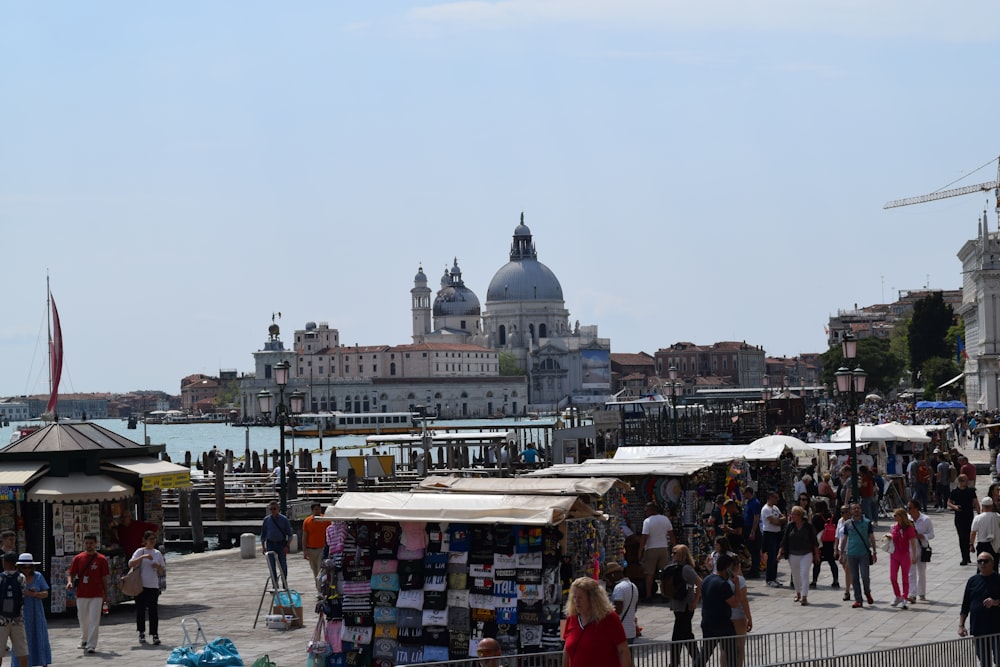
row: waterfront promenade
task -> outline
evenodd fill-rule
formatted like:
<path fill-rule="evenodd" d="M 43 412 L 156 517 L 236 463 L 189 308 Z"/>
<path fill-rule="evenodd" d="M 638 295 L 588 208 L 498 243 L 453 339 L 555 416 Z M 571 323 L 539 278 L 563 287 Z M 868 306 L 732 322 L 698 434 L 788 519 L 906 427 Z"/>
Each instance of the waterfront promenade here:
<path fill-rule="evenodd" d="M 163 665 L 171 648 L 182 643 L 180 620 L 187 615 L 199 618 L 209 639 L 219 636 L 231 638 L 248 665 L 265 652 L 281 667 L 306 664 L 305 650 L 316 618 L 312 611 L 314 592 L 307 562 L 298 554 L 289 555 L 289 584 L 303 593 L 306 627 L 287 631 L 268 630 L 263 621 L 268 601 L 256 629 L 251 628 L 267 575 L 264 558 L 259 554 L 252 560 L 241 560 L 238 548 L 179 557 L 169 561 L 168 590 L 161 596 L 160 647 L 138 645 L 132 604 L 122 605 L 103 621 L 96 655 L 86 655 L 78 648 L 79 632 L 75 616 L 60 616 L 49 620 L 54 662 L 59 665 L 93 662 L 108 664 Z M 966 580 L 976 572 L 973 566 L 960 567 L 956 534 L 951 513 L 930 513 L 936 532 L 933 561 L 928 568 L 927 603 L 919 601 L 906 610 L 890 607 L 893 596 L 889 578 L 888 554 L 882 553 L 872 572 L 872 584 L 876 605 L 855 609 L 841 599 L 844 591 L 829 589 L 830 576 L 828 566 L 824 566 L 818 589 L 810 591 L 808 608 L 793 603 L 794 592 L 790 588 L 768 589 L 762 579 L 748 582 L 755 634 L 825 627 L 836 627 L 835 646 L 838 654 L 955 638 L 959 607 Z M 674 617 L 664 604 L 640 605 L 637 614 L 645 640 L 669 640 Z M 975 462 L 986 462 L 989 453 L 967 450 L 963 451 Z M 779 578 L 788 583 L 788 561 L 780 563 Z M 983 496 L 989 481 L 984 477 L 977 481 L 978 496 Z M 880 521 L 879 535 L 890 526 L 887 520 Z M 695 615 L 696 626 L 700 621 L 700 612 Z"/>

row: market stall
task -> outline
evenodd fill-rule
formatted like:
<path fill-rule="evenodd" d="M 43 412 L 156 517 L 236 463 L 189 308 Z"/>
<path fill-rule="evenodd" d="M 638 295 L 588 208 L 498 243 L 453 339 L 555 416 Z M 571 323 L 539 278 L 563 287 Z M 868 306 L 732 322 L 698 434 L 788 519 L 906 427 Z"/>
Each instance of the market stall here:
<path fill-rule="evenodd" d="M 579 485 L 529 482 L 519 487 L 518 480 L 505 480 L 506 490 L 490 484 L 501 480 L 462 480 L 436 477 L 426 479 L 421 489 L 408 493 L 345 493 L 323 516 L 333 522 L 327 536 L 334 532 L 326 598 L 327 638 L 347 665 L 363 654 L 400 664 L 461 659 L 475 656 L 477 643 L 485 637 L 495 637 L 506 654 L 561 650 L 560 621 L 564 587 L 577 575 L 570 554 L 589 547 L 573 544 L 574 527 L 606 522 L 607 516 L 588 502 L 597 492 L 613 489 L 615 480 Z"/>
<path fill-rule="evenodd" d="M 16 530 L 18 550 L 31 552 L 42 564 L 40 569 L 50 583 L 62 583 L 72 557 L 83 549 L 83 539 L 86 534 L 95 533 L 111 567 L 109 579 L 109 597 L 113 605 L 124 599 L 119 587 L 120 577 L 126 570 L 136 532 L 149 528 L 159 530 L 162 525 L 162 489 L 190 486 L 188 468 L 158 459 L 164 445 L 141 445 L 90 422 L 57 422 L 26 436 L 0 450 L 0 526 L 11 526 Z M 75 601 L 62 585 L 53 585 L 47 603 L 51 612 L 60 612 L 75 606 Z M 119 522 L 124 515 L 131 519 Z"/>

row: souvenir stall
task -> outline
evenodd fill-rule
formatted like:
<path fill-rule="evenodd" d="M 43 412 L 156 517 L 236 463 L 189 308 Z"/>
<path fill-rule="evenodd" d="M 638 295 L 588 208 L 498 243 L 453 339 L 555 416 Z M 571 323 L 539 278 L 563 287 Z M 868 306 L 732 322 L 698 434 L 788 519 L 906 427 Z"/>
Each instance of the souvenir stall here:
<path fill-rule="evenodd" d="M 323 516 L 333 522 L 327 532 L 332 551 L 325 567 L 326 595 L 323 606 L 325 637 L 333 651 L 326 664 L 399 664 L 462 659 L 474 656 L 480 639 L 494 636 L 506 654 L 561 651 L 560 626 L 564 581 L 573 575 L 563 557 L 572 546 L 566 543 L 566 524 L 605 518 L 577 495 L 527 495 L 514 493 L 426 492 L 346 493 Z"/>
<path fill-rule="evenodd" d="M 721 494 L 741 501 L 740 489 L 750 479 L 750 462 L 771 464 L 775 475 L 782 476 L 782 469 L 778 462 L 787 450 L 785 446 L 718 445 L 714 446 L 634 446 L 619 447 L 613 459 L 592 459 L 579 464 L 558 465 L 530 473 L 528 477 L 559 477 L 564 478 L 613 477 L 630 481 L 633 491 L 625 495 L 625 518 L 637 532 L 641 532 L 645 502 L 656 501 L 674 525 L 678 539 L 689 546 L 696 560 L 711 551 L 714 534 L 704 526 L 703 518 L 713 510 L 715 497 Z"/>
<path fill-rule="evenodd" d="M 127 570 L 128 550 L 136 538 L 117 522 L 125 514 L 131 515 L 133 532 L 162 527 L 162 489 L 190 485 L 188 468 L 159 460 L 163 445 L 143 446 L 90 422 L 74 423 L 59 422 L 45 427 L 0 450 L 0 480 L 9 479 L 8 470 L 20 470 L 24 482 L 12 492 L 14 500 L 6 510 L 0 500 L 0 515 L 13 515 L 18 531 L 18 550 L 31 552 L 42 564 L 41 569 L 52 589 L 46 603 L 50 612 L 60 612 L 75 607 L 75 600 L 62 584 L 72 558 L 83 549 L 83 536 L 92 533 L 97 535 L 101 551 L 110 559 L 109 598 L 113 605 L 124 599 L 119 587 L 120 578 Z"/>

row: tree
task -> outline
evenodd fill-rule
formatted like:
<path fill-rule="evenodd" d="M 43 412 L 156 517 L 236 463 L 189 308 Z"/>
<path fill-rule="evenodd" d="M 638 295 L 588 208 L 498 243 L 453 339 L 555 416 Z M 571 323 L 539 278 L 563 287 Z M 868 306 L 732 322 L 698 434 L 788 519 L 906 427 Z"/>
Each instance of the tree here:
<path fill-rule="evenodd" d="M 500 352 L 498 356 L 499 366 L 499 374 L 502 376 L 522 376 L 526 374 L 524 370 L 518 366 L 516 356 L 510 352 Z"/>
<path fill-rule="evenodd" d="M 949 348 L 946 338 L 950 328 L 954 323 L 954 314 L 950 305 L 945 304 L 941 292 L 936 292 L 915 302 L 908 330 L 909 350 L 911 368 L 915 373 L 921 371 L 926 360 L 936 357 L 947 358 L 953 350 Z"/>
<path fill-rule="evenodd" d="M 871 337 L 859 340 L 857 346 L 857 357 L 853 363 L 852 372 L 858 365 L 867 373 L 866 393 L 874 391 L 886 392 L 895 388 L 904 368 L 904 362 L 890 351 L 890 340 Z M 823 366 L 823 384 L 836 388 L 835 373 L 844 363 L 841 345 L 837 344 L 821 355 Z"/>
<path fill-rule="evenodd" d="M 938 391 L 938 387 L 957 376 L 961 371 L 953 358 L 946 358 L 936 357 L 925 360 L 923 367 L 921 379 L 924 386 L 923 398 L 927 400 L 934 400 Z M 950 391 L 958 387 L 957 383 L 942 390 L 946 393 L 955 393 Z"/>
<path fill-rule="evenodd" d="M 222 387 L 221 387 L 215 398 L 215 405 L 222 407 L 233 405 L 239 396 L 240 384 L 238 380 L 232 380 Z"/>

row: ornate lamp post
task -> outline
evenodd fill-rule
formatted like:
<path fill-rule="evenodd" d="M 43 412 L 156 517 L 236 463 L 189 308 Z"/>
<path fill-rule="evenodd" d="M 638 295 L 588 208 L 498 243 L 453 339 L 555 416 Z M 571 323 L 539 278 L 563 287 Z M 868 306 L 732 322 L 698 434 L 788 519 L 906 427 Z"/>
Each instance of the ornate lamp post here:
<path fill-rule="evenodd" d="M 274 411 L 279 429 L 279 490 L 280 510 L 282 514 L 287 514 L 287 490 L 285 436 L 285 427 L 290 409 L 284 405 L 284 391 L 288 383 L 290 364 L 286 361 L 280 361 L 273 366 L 275 382 L 279 390 L 279 402 Z M 270 391 L 264 390 L 258 393 L 259 411 L 267 417 L 271 414 L 273 396 Z M 297 391 L 291 394 L 290 398 L 291 406 L 290 412 L 294 414 L 302 411 L 304 400 L 304 393 Z"/>
<path fill-rule="evenodd" d="M 670 380 L 671 393 L 672 413 L 673 439 L 673 444 L 678 446 L 677 414 L 676 405 L 677 369 L 675 366 L 671 365 L 668 370 L 668 376 Z"/>
<path fill-rule="evenodd" d="M 848 333 L 843 337 L 842 346 L 844 365 L 837 370 L 835 374 L 839 393 L 847 395 L 849 409 L 848 416 L 850 427 L 850 443 L 852 482 L 851 494 L 852 502 L 859 502 L 859 490 L 858 467 L 856 433 L 855 428 L 857 421 L 857 394 L 864 393 L 867 375 L 859 365 L 852 371 L 847 368 L 856 359 L 857 343 L 852 334 Z"/>

